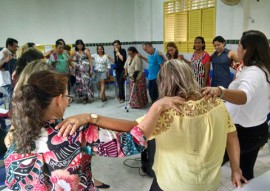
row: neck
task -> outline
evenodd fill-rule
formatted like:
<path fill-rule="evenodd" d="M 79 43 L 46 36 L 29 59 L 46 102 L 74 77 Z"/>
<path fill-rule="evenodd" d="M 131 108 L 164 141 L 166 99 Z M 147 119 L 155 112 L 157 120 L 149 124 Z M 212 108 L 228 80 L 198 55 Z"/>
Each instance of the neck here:
<path fill-rule="evenodd" d="M 199 54 L 203 53 L 203 50 L 201 49 L 199 50 L 195 50 L 195 53 Z"/>
<path fill-rule="evenodd" d="M 59 119 L 63 118 L 63 113 L 65 113 L 55 107 L 54 107 L 52 103 L 46 110 L 42 119 L 43 121 L 47 121 L 55 119 Z"/>

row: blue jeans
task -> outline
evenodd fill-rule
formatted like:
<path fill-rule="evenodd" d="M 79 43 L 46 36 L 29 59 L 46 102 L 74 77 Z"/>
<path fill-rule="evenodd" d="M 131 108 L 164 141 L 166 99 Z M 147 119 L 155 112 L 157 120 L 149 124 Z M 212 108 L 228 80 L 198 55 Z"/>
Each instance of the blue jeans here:
<path fill-rule="evenodd" d="M 8 98 L 9 106 L 11 103 L 11 102 L 13 94 L 13 85 L 11 84 L 3 86 L 2 86 L 5 91 L 6 91 Z"/>

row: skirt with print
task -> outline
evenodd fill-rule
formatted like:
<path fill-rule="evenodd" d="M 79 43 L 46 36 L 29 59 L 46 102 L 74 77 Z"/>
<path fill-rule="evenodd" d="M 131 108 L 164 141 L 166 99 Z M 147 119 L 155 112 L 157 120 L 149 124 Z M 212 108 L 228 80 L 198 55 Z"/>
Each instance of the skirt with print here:
<path fill-rule="evenodd" d="M 146 83 L 146 79 L 144 73 L 143 73 L 141 77 L 136 81 L 134 86 L 133 93 L 132 90 L 134 82 L 135 81 L 130 81 L 130 107 L 133 108 L 142 108 L 146 106 L 148 102 L 147 92 Z"/>
<path fill-rule="evenodd" d="M 89 98 L 94 96 L 93 88 L 90 75 L 90 68 L 89 63 L 85 62 L 78 62 L 77 64 L 76 62 L 75 78 L 76 76 L 75 89 L 76 95 L 79 97 Z"/>

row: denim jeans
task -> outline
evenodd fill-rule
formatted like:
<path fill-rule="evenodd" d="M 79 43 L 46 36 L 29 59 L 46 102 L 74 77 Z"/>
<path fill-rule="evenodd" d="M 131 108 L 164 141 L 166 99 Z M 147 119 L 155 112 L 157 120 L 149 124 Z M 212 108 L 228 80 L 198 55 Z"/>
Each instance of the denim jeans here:
<path fill-rule="evenodd" d="M 11 84 L 3 86 L 2 86 L 5 91 L 6 91 L 8 99 L 9 104 L 10 106 L 11 102 L 13 94 L 13 85 Z"/>

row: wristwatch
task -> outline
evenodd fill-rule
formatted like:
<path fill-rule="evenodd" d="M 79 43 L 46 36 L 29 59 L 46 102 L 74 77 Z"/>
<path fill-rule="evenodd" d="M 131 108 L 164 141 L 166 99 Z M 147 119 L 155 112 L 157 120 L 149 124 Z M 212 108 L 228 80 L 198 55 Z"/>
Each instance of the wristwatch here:
<path fill-rule="evenodd" d="M 98 121 L 98 115 L 93 113 L 90 114 L 91 122 L 92 123 L 95 125 L 97 125 Z"/>
<path fill-rule="evenodd" d="M 221 91 L 221 93 L 219 97 L 222 99 L 223 99 L 226 88 L 225 88 L 222 86 L 218 86 L 218 87 Z"/>

